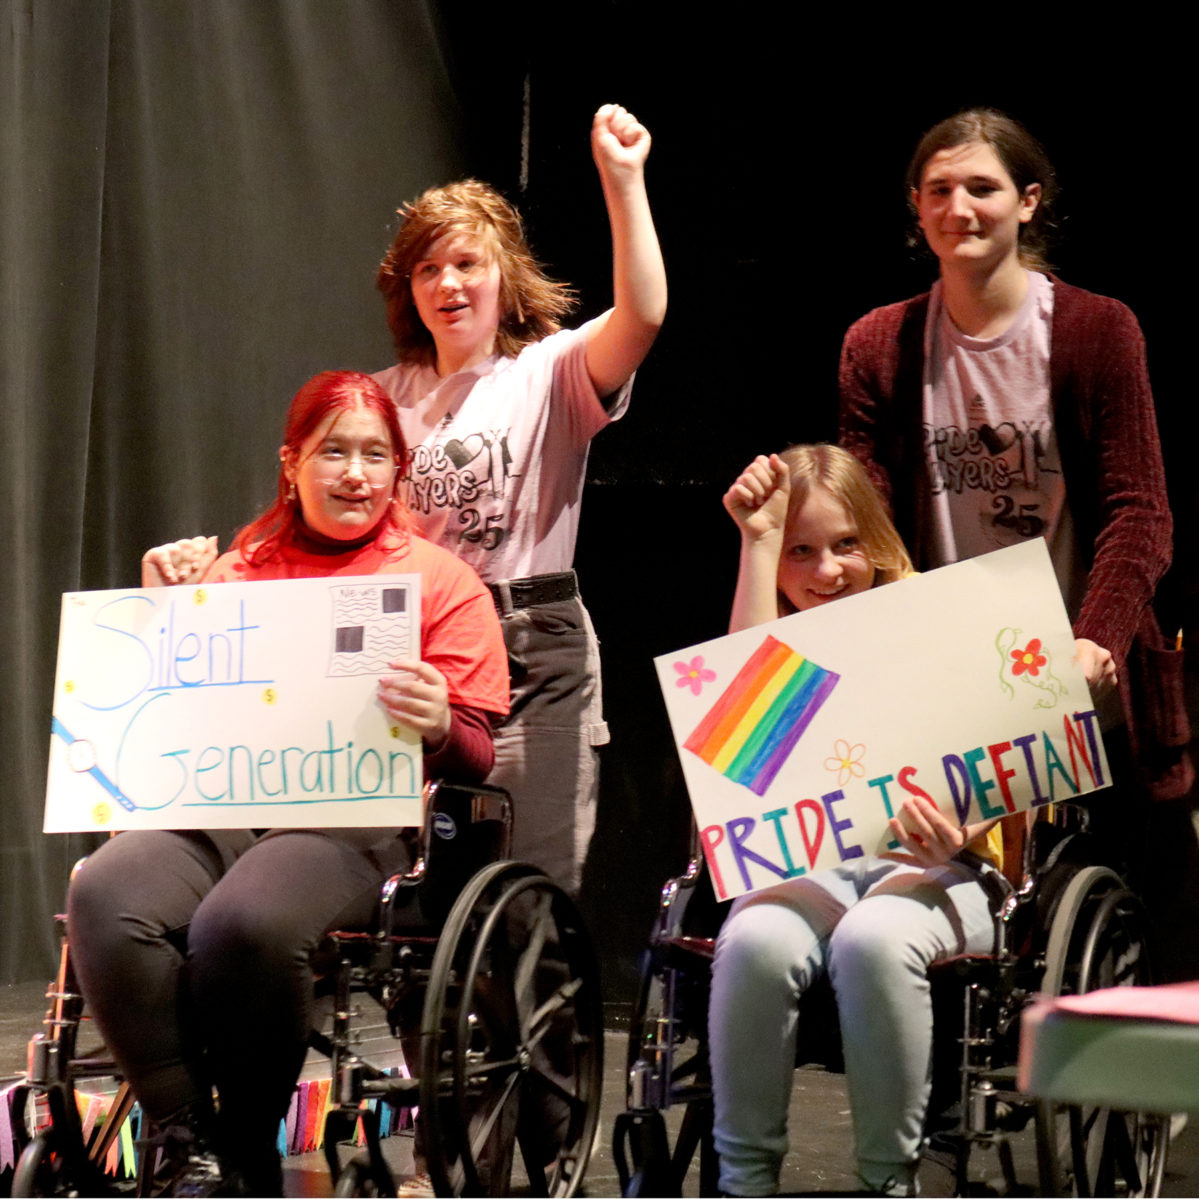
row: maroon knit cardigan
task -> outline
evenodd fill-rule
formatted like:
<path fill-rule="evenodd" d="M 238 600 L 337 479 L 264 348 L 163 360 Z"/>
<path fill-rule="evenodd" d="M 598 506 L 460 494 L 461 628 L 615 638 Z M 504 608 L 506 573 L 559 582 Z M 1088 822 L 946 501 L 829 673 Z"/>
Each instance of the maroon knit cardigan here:
<path fill-rule="evenodd" d="M 1085 599 L 1074 621 L 1074 633 L 1110 650 L 1116 659 L 1131 738 L 1143 761 L 1149 754 L 1149 740 L 1176 745 L 1190 739 L 1182 706 L 1162 694 L 1161 669 L 1181 665 L 1166 658 L 1147 664 L 1146 657 L 1168 652 L 1152 611 L 1153 594 L 1171 559 L 1172 527 L 1143 337 L 1135 315 L 1121 302 L 1070 286 L 1052 276 L 1054 292 L 1050 363 L 1051 398 L 1069 504 L 1089 572 Z M 840 442 L 863 462 L 892 507 L 897 527 L 919 568 L 929 567 L 924 532 L 932 527 L 924 461 L 922 395 L 923 348 L 929 293 L 869 312 L 849 329 L 843 344 L 840 371 Z M 1171 793 L 1190 784 L 1165 764 L 1153 772 L 1173 776 L 1162 784 Z"/>

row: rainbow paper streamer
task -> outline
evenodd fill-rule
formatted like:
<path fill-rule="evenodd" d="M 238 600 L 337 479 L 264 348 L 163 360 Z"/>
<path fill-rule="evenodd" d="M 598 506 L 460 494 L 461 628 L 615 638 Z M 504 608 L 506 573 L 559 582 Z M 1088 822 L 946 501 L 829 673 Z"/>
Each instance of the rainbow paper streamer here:
<path fill-rule="evenodd" d="M 685 747 L 733 781 L 762 796 L 841 677 L 814 664 L 769 634 L 685 742 Z"/>

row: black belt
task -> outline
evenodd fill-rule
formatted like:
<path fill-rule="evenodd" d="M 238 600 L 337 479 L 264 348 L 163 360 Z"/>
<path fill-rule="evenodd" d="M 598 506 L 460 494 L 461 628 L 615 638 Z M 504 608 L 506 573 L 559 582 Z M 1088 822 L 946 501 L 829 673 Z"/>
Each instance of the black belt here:
<path fill-rule="evenodd" d="M 488 584 L 497 610 L 501 616 L 516 610 L 533 606 L 573 599 L 579 594 L 576 574 L 572 571 L 507 580 Z"/>

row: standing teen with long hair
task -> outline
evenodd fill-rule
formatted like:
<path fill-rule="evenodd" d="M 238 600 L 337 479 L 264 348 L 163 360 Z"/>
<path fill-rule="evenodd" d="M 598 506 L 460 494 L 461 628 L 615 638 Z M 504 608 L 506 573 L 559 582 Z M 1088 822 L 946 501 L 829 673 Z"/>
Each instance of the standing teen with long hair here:
<path fill-rule="evenodd" d="M 913 244 L 925 244 L 937 262 L 938 276 L 930 292 L 869 312 L 846 333 L 840 363 L 840 440 L 864 464 L 887 501 L 918 569 L 929 569 L 1036 537 L 1045 538 L 1074 630 L 1077 654 L 1100 716 L 1117 791 L 1090 800 L 1091 826 L 1106 854 L 1129 863 L 1135 884 L 1140 849 L 1130 834 L 1140 823 L 1129 812 L 1149 794 L 1170 799 L 1185 793 L 1194 775 L 1179 749 L 1180 675 L 1158 628 L 1151 601 L 1170 560 L 1172 529 L 1143 337 L 1135 315 L 1121 302 L 1070 285 L 1049 272 L 1046 255 L 1058 186 L 1045 150 L 1019 122 L 993 109 L 975 108 L 938 123 L 921 138 L 907 170 L 907 195 L 914 221 Z"/>
<path fill-rule="evenodd" d="M 840 366 L 841 442 L 864 462 L 894 511 L 896 524 L 922 570 L 1035 537 L 1046 538 L 1074 627 L 1081 666 L 1100 701 L 1121 674 L 1135 633 L 1157 637 L 1150 601 L 1169 562 L 1172 529 L 1142 335 L 1134 314 L 1118 301 L 1081 290 L 1046 272 L 1046 244 L 1057 189 L 1053 169 L 1041 145 L 1018 122 L 991 109 L 970 109 L 938 124 L 921 139 L 907 171 L 908 196 L 919 234 L 937 260 L 940 275 L 930 292 L 871 312 L 851 327 L 844 341 Z M 1109 703 L 1106 725 L 1119 719 L 1118 705 Z"/>

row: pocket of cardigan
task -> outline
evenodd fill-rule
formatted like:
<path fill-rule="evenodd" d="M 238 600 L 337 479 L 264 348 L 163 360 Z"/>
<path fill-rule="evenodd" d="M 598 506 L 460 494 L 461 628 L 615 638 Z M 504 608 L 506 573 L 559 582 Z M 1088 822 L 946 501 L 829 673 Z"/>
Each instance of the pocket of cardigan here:
<path fill-rule="evenodd" d="M 1186 704 L 1183 651 L 1157 647 L 1141 647 L 1138 653 L 1131 654 L 1129 663 L 1141 677 L 1130 677 L 1134 704 L 1137 714 L 1137 755 L 1141 779 L 1150 797 L 1160 801 L 1176 800 L 1189 795 L 1194 788 L 1195 766 L 1191 749 L 1191 729 Z"/>
<path fill-rule="evenodd" d="M 1148 648 L 1144 650 L 1143 679 L 1146 704 L 1146 724 L 1155 744 L 1165 747 L 1180 747 L 1189 743 L 1192 735 L 1186 704 L 1183 651 L 1165 648 Z"/>

